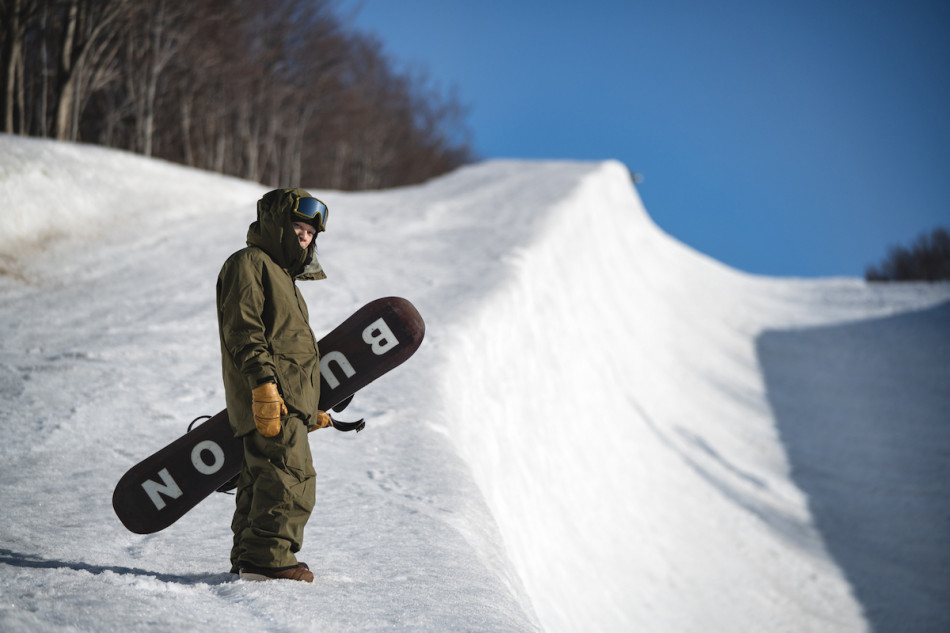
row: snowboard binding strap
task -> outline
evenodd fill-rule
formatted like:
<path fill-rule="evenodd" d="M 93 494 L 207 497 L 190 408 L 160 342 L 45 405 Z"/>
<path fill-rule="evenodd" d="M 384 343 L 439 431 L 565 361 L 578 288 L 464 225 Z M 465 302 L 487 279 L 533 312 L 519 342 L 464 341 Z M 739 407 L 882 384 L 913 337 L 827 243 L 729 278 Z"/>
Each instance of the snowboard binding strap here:
<path fill-rule="evenodd" d="M 331 424 L 336 430 L 343 432 L 356 431 L 357 433 L 365 428 L 365 420 L 361 419 L 351 422 L 346 422 L 337 420 L 330 416 Z"/>

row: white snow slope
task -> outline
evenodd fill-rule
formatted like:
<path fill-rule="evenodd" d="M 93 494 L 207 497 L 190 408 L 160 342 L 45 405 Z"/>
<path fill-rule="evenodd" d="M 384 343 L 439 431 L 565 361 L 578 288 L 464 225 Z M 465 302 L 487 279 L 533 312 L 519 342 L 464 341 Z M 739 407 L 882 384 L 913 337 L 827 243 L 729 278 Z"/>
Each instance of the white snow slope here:
<path fill-rule="evenodd" d="M 127 532 L 111 512 L 112 487 L 127 468 L 181 434 L 191 419 L 223 408 L 214 302 L 215 278 L 225 257 L 242 246 L 262 186 L 100 148 L 0 135 L 0 589 L 0 631 L 517 631 L 576 632 L 947 631 L 950 623 L 950 284 L 868 285 L 858 279 L 783 280 L 742 275 L 665 236 L 648 218 L 624 168 L 617 163 L 491 162 L 471 166 L 421 186 L 374 193 L 317 192 L 333 210 L 319 249 L 329 280 L 301 284 L 318 336 L 373 298 L 394 294 L 412 300 L 427 321 L 427 340 L 409 362 L 362 391 L 342 418 L 368 417 L 368 429 L 359 434 L 312 433 L 319 500 L 300 557 L 316 571 L 316 585 L 242 582 L 227 574 L 232 496 L 217 494 L 160 534 L 141 536 Z"/>

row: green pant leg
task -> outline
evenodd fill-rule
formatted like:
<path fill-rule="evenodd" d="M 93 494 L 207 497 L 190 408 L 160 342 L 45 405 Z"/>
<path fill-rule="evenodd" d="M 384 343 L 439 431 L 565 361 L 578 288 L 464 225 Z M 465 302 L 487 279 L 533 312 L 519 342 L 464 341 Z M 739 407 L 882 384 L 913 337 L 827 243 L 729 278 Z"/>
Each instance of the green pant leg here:
<path fill-rule="evenodd" d="M 295 565 L 297 561 L 294 555 L 302 547 L 304 527 L 313 509 L 315 497 L 315 478 L 306 427 L 298 418 L 289 417 L 282 420 L 282 431 L 274 438 L 265 438 L 256 431 L 244 436 L 244 467 L 238 488 L 232 529 L 235 533 L 232 554 L 232 565 L 242 562 L 261 567 L 282 567 Z"/>
<path fill-rule="evenodd" d="M 235 493 L 235 510 L 232 521 L 231 527 L 233 534 L 233 545 L 230 558 L 231 562 L 231 573 L 239 573 L 239 563 L 244 552 L 241 542 L 241 535 L 245 529 L 249 527 L 248 515 L 250 511 L 253 486 L 251 476 L 245 461 L 242 460 L 242 468 Z"/>

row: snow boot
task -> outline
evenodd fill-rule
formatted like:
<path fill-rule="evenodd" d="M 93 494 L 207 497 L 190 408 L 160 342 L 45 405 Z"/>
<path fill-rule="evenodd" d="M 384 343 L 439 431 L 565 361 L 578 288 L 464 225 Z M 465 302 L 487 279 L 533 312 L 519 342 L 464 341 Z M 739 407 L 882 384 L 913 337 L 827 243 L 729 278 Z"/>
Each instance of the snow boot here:
<path fill-rule="evenodd" d="M 261 581 L 277 579 L 285 579 L 306 582 L 311 584 L 315 581 L 313 574 L 309 569 L 306 563 L 298 563 L 297 565 L 289 567 L 277 568 L 262 568 L 246 564 L 242 564 L 240 571 L 240 579 L 250 581 Z"/>

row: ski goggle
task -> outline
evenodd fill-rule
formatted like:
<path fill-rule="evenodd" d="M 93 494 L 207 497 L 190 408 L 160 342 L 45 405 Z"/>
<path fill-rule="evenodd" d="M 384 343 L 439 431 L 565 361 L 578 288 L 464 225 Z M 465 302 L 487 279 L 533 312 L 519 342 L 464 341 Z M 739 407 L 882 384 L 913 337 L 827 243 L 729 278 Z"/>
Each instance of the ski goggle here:
<path fill-rule="evenodd" d="M 328 216 L 328 207 L 321 201 L 312 197 L 296 198 L 292 214 L 318 227 L 318 231 L 326 231 L 326 224 Z"/>

